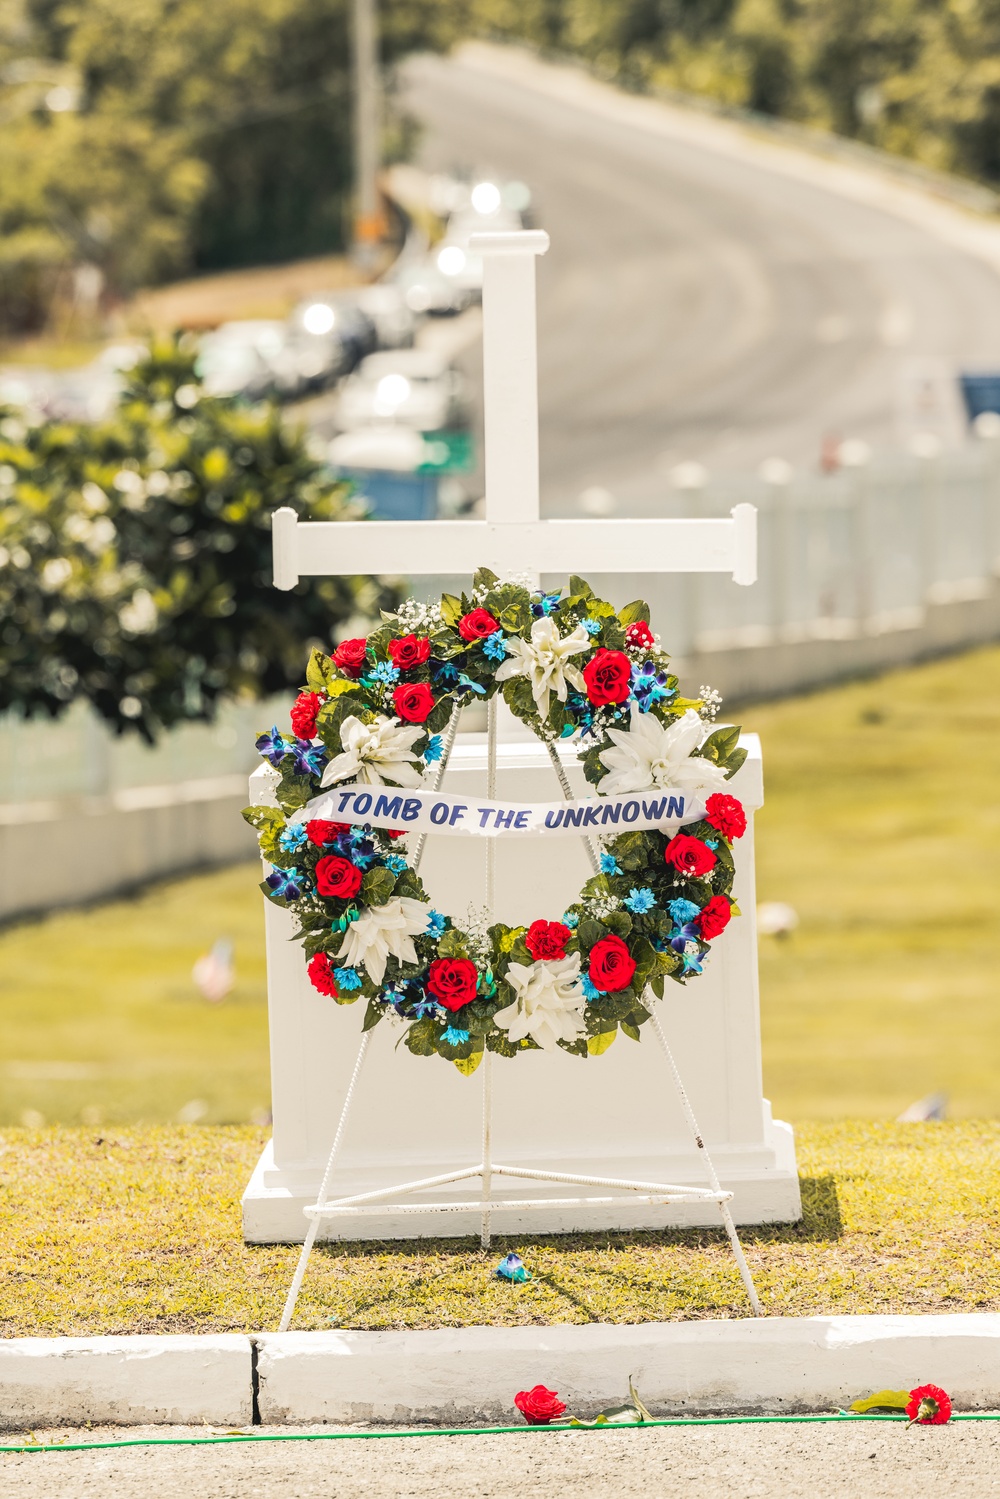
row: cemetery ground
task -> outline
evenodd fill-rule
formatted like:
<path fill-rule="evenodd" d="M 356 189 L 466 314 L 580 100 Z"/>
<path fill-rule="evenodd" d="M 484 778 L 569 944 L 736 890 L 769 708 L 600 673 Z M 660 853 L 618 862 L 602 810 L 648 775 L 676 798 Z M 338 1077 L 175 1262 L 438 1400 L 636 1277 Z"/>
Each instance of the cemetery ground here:
<path fill-rule="evenodd" d="M 796 1126 L 805 1215 L 801 1224 L 741 1231 L 766 1310 L 773 1314 L 995 1310 L 1000 1301 L 995 977 L 999 964 L 996 744 L 1000 720 L 1000 646 L 743 712 L 741 718 L 764 736 L 768 801 L 760 820 L 760 898 L 790 901 L 801 918 L 793 935 L 761 942 L 766 1092 Z M 266 1017 L 260 902 L 251 865 L 166 884 L 129 900 L 13 928 L 1 936 L 6 1116 L 57 1127 L 4 1129 L 0 1159 L 8 1270 L 0 1294 L 4 1336 L 273 1328 L 298 1250 L 287 1246 L 245 1248 L 239 1237 L 239 1197 L 266 1135 L 260 1113 L 266 1105 Z M 499 1241 L 486 1258 L 466 1240 L 326 1248 L 314 1257 L 296 1318 L 297 1327 L 408 1328 L 492 1323 L 619 1322 L 745 1314 L 743 1291 L 722 1234 L 700 1230 Z M 236 942 L 237 989 L 217 1006 L 200 999 L 190 982 L 191 963 L 222 933 Z M 906 1103 L 937 1088 L 949 1092 L 954 1121 L 919 1125 L 891 1123 Z M 517 1249 L 535 1273 L 530 1285 L 506 1287 L 488 1273 L 506 1250 Z M 698 1003 L 694 988 L 672 994 L 671 1003 Z"/>

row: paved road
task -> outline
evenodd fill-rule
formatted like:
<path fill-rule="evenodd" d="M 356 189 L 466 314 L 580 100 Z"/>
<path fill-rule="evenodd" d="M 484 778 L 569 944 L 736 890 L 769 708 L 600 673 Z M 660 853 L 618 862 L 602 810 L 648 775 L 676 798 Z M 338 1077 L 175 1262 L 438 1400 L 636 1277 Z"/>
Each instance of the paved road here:
<path fill-rule="evenodd" d="M 671 1499 L 675 1496 L 709 1496 L 713 1499 L 925 1499 L 932 1494 L 954 1499 L 986 1499 L 1000 1488 L 1000 1423 L 968 1423 L 942 1428 L 791 1426 L 690 1428 L 584 1434 L 443 1438 L 275 1444 L 202 1448 L 130 1449 L 119 1452 L 47 1454 L 0 1458 L 0 1497 L 8 1499 L 208 1499 L 414 1499 L 437 1495 L 453 1499 L 588 1499 Z"/>
<path fill-rule="evenodd" d="M 879 446 L 893 440 L 901 369 L 928 355 L 949 363 L 1000 362 L 1000 277 L 983 262 L 910 221 L 831 191 L 825 162 L 812 183 L 712 147 L 712 123 L 658 135 L 629 121 L 628 107 L 595 109 L 551 89 L 538 69 L 503 78 L 461 54 L 457 60 L 415 58 L 406 71 L 408 105 L 424 124 L 422 163 L 430 169 L 483 168 L 525 179 L 534 190 L 540 224 L 552 235 L 552 249 L 539 267 L 543 493 L 550 513 L 572 513 L 580 490 L 596 483 L 614 491 L 627 514 L 656 508 L 674 464 L 692 458 L 717 468 L 752 468 L 771 455 L 814 466 L 823 433 L 861 437 Z"/>

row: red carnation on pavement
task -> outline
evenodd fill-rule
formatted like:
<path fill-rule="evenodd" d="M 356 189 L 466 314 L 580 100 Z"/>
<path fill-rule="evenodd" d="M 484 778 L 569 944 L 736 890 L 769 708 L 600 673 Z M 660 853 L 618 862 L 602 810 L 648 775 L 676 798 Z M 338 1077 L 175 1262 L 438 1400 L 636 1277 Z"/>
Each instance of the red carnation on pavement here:
<path fill-rule="evenodd" d="M 448 1011 L 456 1011 L 475 998 L 478 981 L 478 972 L 472 960 L 443 958 L 431 963 L 428 975 L 427 988 Z"/>
<path fill-rule="evenodd" d="M 390 640 L 388 644 L 388 652 L 393 664 L 403 672 L 426 662 L 429 658 L 431 650 L 430 640 L 410 634 L 399 639 Z"/>
<path fill-rule="evenodd" d="M 317 847 L 322 847 L 333 842 L 337 837 L 351 830 L 348 824 L 317 819 L 312 819 L 305 824 L 305 831 L 311 843 Z"/>
<path fill-rule="evenodd" d="M 616 992 L 626 987 L 632 979 L 636 966 L 626 943 L 616 935 L 609 935 L 595 943 L 590 953 L 588 976 L 598 990 L 605 993 Z"/>
<path fill-rule="evenodd" d="M 677 834 L 668 844 L 664 853 L 665 862 L 674 865 L 678 871 L 692 878 L 699 878 L 708 873 L 717 863 L 716 855 L 701 840 L 685 834 Z"/>
<path fill-rule="evenodd" d="M 351 861 L 336 855 L 328 855 L 317 862 L 315 873 L 317 891 L 324 896 L 348 899 L 357 894 L 362 882 L 362 871 Z"/>
<path fill-rule="evenodd" d="M 307 965 L 307 973 L 314 988 L 322 994 L 336 998 L 340 995 L 334 979 L 333 970 L 328 955 L 322 952 L 317 952 L 309 961 Z"/>
<path fill-rule="evenodd" d="M 700 913 L 699 922 L 701 936 L 709 942 L 721 933 L 730 922 L 732 914 L 730 902 L 725 896 L 717 895 L 712 897 Z"/>
<path fill-rule="evenodd" d="M 490 636 L 500 628 L 499 623 L 487 609 L 478 608 L 471 611 L 460 619 L 458 626 L 458 630 L 462 639 L 470 643 Z"/>
<path fill-rule="evenodd" d="M 596 705 L 620 704 L 626 701 L 630 692 L 631 664 L 623 652 L 600 648 L 582 670 L 589 700 Z"/>
<path fill-rule="evenodd" d="M 527 1423 L 533 1425 L 546 1425 L 559 1418 L 565 1413 L 566 1405 L 560 1401 L 557 1392 L 549 1390 L 540 1383 L 530 1390 L 517 1393 L 514 1398 L 514 1404 L 523 1415 Z"/>
<path fill-rule="evenodd" d="M 909 1418 L 909 1424 L 944 1424 L 951 1418 L 952 1406 L 950 1398 L 946 1392 L 938 1387 L 929 1384 L 910 1391 L 910 1400 L 906 1407 L 906 1413 Z"/>
<path fill-rule="evenodd" d="M 341 642 L 333 654 L 333 661 L 345 675 L 356 678 L 360 675 L 366 664 L 367 641 L 363 638 L 354 638 Z"/>
<path fill-rule="evenodd" d="M 313 692 L 301 692 L 291 708 L 290 719 L 292 728 L 297 737 L 307 739 L 312 738 L 315 733 L 317 715 L 325 699 Z"/>
<path fill-rule="evenodd" d="M 426 683 L 413 683 L 397 686 L 393 693 L 393 701 L 396 711 L 400 718 L 408 722 L 420 724 L 424 722 L 434 708 L 435 702 L 431 689 Z"/>
<path fill-rule="evenodd" d="M 740 838 L 745 833 L 747 824 L 745 812 L 740 801 L 733 796 L 721 793 L 713 793 L 706 802 L 706 820 L 729 840 Z"/>
<path fill-rule="evenodd" d="M 571 935 L 570 929 L 561 922 L 549 922 L 542 920 L 537 920 L 528 927 L 525 937 L 525 943 L 534 960 L 553 960 L 566 957 L 565 946 Z"/>
<path fill-rule="evenodd" d="M 626 628 L 626 641 L 628 645 L 643 649 L 647 649 L 653 646 L 655 642 L 653 634 L 648 624 L 644 621 L 637 621 Z"/>

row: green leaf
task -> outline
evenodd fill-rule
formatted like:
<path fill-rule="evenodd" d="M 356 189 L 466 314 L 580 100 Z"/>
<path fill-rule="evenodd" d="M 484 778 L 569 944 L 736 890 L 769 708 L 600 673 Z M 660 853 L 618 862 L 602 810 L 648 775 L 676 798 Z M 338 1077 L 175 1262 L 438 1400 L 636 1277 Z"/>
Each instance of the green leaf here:
<path fill-rule="evenodd" d="M 621 1031 L 635 1042 L 641 1042 L 641 1033 L 638 1027 L 627 1020 L 623 1020 L 619 1022 Z"/>
<path fill-rule="evenodd" d="M 498 584 L 499 580 L 498 576 L 486 567 L 482 567 L 476 570 L 473 580 L 473 586 L 474 590 L 483 589 L 490 589 L 494 587 Z"/>
<path fill-rule="evenodd" d="M 364 874 L 360 889 L 360 898 L 363 903 L 370 906 L 379 906 L 385 904 L 391 897 L 395 887 L 396 879 L 391 871 L 383 867 L 376 867 L 369 870 Z"/>
<path fill-rule="evenodd" d="M 579 923 L 578 932 L 581 948 L 587 952 L 599 941 L 608 934 L 607 928 L 603 925 L 590 917 L 585 917 Z"/>
<path fill-rule="evenodd" d="M 909 1391 L 897 1391 L 885 1389 L 867 1397 L 856 1400 L 849 1405 L 848 1410 L 860 1414 L 870 1413 L 878 1410 L 895 1411 L 905 1411 L 911 1397 Z"/>
<path fill-rule="evenodd" d="M 306 682 L 308 689 L 319 694 L 327 692 L 328 676 L 331 665 L 330 658 L 317 648 L 314 648 L 310 654 L 306 672 Z"/>
<path fill-rule="evenodd" d="M 426 1018 L 412 1024 L 405 1033 L 404 1037 L 407 1048 L 415 1055 L 428 1057 L 437 1054 L 437 1039 L 439 1027 L 438 1022 L 430 1018 Z"/>
<path fill-rule="evenodd" d="M 454 1065 L 463 1075 L 468 1076 L 475 1072 L 483 1059 L 484 1051 L 479 1050 L 466 1057 L 456 1057 L 452 1059 Z"/>
<path fill-rule="evenodd" d="M 589 599 L 593 597 L 593 591 L 590 585 L 583 579 L 575 575 L 571 575 L 569 582 L 569 591 L 570 595 L 585 599 Z"/>
<path fill-rule="evenodd" d="M 650 617 L 649 605 L 644 601 L 640 599 L 627 604 L 618 611 L 618 618 L 621 624 L 626 627 L 634 623 L 641 622 L 649 623 Z"/>
<path fill-rule="evenodd" d="M 285 822 L 284 816 L 280 809 L 268 806 L 255 805 L 243 809 L 241 815 L 249 824 L 259 831 L 283 827 Z"/>
<path fill-rule="evenodd" d="M 457 628 L 458 623 L 462 616 L 463 612 L 460 599 L 450 594 L 444 593 L 441 598 L 441 612 L 444 623 L 453 629 Z"/>
<path fill-rule="evenodd" d="M 349 680 L 345 678 L 336 678 L 329 682 L 326 689 L 328 695 L 332 700 L 349 692 L 358 692 L 363 690 L 358 682 Z"/>
<path fill-rule="evenodd" d="M 587 1049 L 589 1054 L 594 1056 L 601 1055 L 610 1048 L 616 1038 L 617 1026 L 611 1029 L 602 1031 L 587 1038 Z"/>
<path fill-rule="evenodd" d="M 450 926 L 443 934 L 438 943 L 438 951 L 441 956 L 461 958 L 467 957 L 467 947 L 465 935 L 458 929 Z"/>
<path fill-rule="evenodd" d="M 744 763 L 747 757 L 748 751 L 742 747 L 738 747 L 730 754 L 727 764 L 727 779 L 731 779 L 741 767 Z"/>
<path fill-rule="evenodd" d="M 374 1028 L 385 1013 L 384 1007 L 379 1004 L 375 999 L 370 999 L 368 1005 L 364 1019 L 362 1031 L 366 1032 Z"/>

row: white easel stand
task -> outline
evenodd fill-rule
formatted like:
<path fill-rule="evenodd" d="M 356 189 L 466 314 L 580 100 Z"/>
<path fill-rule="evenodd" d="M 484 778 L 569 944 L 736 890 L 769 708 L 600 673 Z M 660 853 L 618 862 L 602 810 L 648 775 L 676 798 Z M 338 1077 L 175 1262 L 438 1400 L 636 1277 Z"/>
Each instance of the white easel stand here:
<path fill-rule="evenodd" d="M 729 1207 L 734 1193 L 722 1190 L 657 1012 L 654 998 L 648 990 L 643 998 L 652 1013 L 650 1023 L 662 1048 L 685 1119 L 706 1174 L 707 1188 L 556 1172 L 496 1163 L 492 1159 L 492 1056 L 487 1050 L 482 1061 L 482 1155 L 476 1164 L 446 1173 L 351 1196 L 330 1200 L 330 1189 L 347 1122 L 371 1040 L 371 1031 L 363 1034 L 324 1172 L 317 1202 L 303 1209 L 309 1225 L 278 1329 L 288 1331 L 320 1224 L 331 1218 L 357 1218 L 391 1208 L 394 1215 L 469 1213 L 469 1199 L 430 1202 L 400 1203 L 395 1199 L 465 1181 L 480 1180 L 480 1234 L 483 1250 L 491 1246 L 492 1178 L 501 1177 L 610 1189 L 629 1194 L 627 1200 L 636 1204 L 667 1207 L 682 1203 L 717 1203 L 754 1315 L 764 1315 Z M 502 1208 L 529 1211 L 613 1205 L 619 1197 L 503 1198 Z M 496 697 L 490 702 L 488 748 L 488 796 L 495 796 L 496 762 Z M 492 911 L 494 902 L 496 840 L 487 842 L 487 907 Z M 434 783 L 437 788 L 441 783 L 454 740 L 456 713 Z M 567 800 L 572 800 L 572 791 L 554 752 L 551 760 Z M 424 839 L 420 839 L 414 851 L 414 866 L 420 863 Z M 593 862 L 597 855 L 588 838 L 584 840 Z"/>

